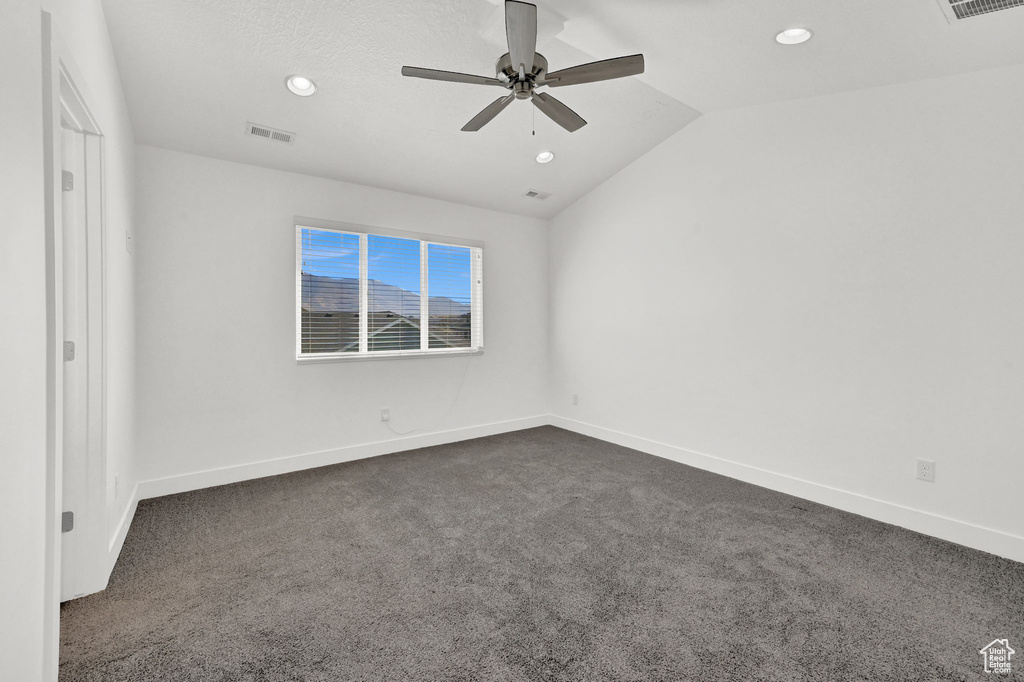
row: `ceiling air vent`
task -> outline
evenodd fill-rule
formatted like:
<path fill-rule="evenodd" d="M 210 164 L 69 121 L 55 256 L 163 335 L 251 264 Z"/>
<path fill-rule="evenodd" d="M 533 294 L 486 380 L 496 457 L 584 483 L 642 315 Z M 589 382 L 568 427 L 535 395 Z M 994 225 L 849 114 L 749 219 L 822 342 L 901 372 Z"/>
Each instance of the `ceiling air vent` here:
<path fill-rule="evenodd" d="M 1024 7 L 1024 0 L 938 0 L 938 1 L 950 23 L 960 20 L 1018 7 Z"/>
<path fill-rule="evenodd" d="M 527 198 L 530 198 L 538 200 L 544 200 L 548 199 L 551 195 L 551 193 L 544 192 L 536 190 L 530 189 L 523 196 Z"/>
<path fill-rule="evenodd" d="M 292 143 L 295 137 L 295 133 L 290 132 L 250 122 L 246 124 L 246 131 L 249 135 L 265 139 L 288 143 Z"/>

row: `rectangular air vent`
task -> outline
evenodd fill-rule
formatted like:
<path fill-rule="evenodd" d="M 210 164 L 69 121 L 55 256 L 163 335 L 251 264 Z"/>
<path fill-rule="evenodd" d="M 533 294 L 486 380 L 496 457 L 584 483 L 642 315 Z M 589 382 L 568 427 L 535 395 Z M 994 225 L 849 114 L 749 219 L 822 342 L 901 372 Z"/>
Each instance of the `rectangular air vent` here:
<path fill-rule="evenodd" d="M 1024 0 L 938 0 L 938 1 L 950 23 L 964 19 L 991 13 L 1016 7 L 1024 7 Z"/>
<path fill-rule="evenodd" d="M 537 190 L 529 189 L 524 195 L 524 197 L 539 200 L 545 200 L 549 198 L 552 194 L 546 192 L 542 192 Z"/>
<path fill-rule="evenodd" d="M 292 143 L 295 137 L 295 133 L 290 132 L 255 123 L 247 122 L 246 131 L 249 135 L 265 139 L 288 143 Z"/>

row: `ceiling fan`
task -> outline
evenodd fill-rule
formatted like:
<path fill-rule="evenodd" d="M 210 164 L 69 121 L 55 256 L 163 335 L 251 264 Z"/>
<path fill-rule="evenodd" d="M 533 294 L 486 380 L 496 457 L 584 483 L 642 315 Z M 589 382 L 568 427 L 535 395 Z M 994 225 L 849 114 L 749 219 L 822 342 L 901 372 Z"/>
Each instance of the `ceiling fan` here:
<path fill-rule="evenodd" d="M 642 54 L 621 57 L 589 63 L 549 73 L 547 60 L 536 51 L 537 29 L 537 7 L 533 4 L 511 0 L 505 0 L 506 35 L 509 51 L 496 61 L 496 78 L 417 67 L 403 66 L 401 75 L 434 80 L 501 87 L 511 91 L 508 95 L 498 98 L 469 121 L 461 130 L 469 132 L 477 131 L 494 118 L 515 99 L 529 99 L 540 111 L 569 132 L 573 132 L 586 125 L 586 121 L 563 103 L 544 92 L 536 91 L 540 86 L 559 87 L 608 80 L 644 73 L 644 59 Z"/>

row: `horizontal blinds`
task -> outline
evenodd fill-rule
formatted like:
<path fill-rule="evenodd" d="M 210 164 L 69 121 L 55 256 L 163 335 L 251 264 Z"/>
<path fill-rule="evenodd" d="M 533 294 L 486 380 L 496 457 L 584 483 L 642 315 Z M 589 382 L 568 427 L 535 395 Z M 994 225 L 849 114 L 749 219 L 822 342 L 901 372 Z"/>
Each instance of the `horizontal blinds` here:
<path fill-rule="evenodd" d="M 369 352 L 415 350 L 422 348 L 420 328 L 421 308 L 420 241 L 367 234 L 368 348 Z"/>
<path fill-rule="evenodd" d="M 428 316 L 428 340 L 430 348 L 467 348 L 472 346 L 472 262 L 470 248 L 438 244 L 427 244 Z"/>
<path fill-rule="evenodd" d="M 348 233 L 329 229 L 299 227 L 300 272 L 299 354 L 304 356 L 367 352 L 372 353 L 442 352 L 480 348 L 482 344 L 482 249 L 381 235 Z"/>
<path fill-rule="evenodd" d="M 359 235 L 304 228 L 301 231 L 301 289 L 300 304 L 301 326 L 300 340 L 302 353 L 346 353 L 359 351 L 359 281 L 360 276 Z"/>
<path fill-rule="evenodd" d="M 484 242 L 479 240 L 445 236 L 404 229 L 393 229 L 376 226 L 367 226 L 358 224 L 323 220 L 309 217 L 295 216 L 295 224 L 306 227 L 341 232 L 357 234 L 371 234 L 408 239 L 431 243 L 439 243 L 478 248 L 484 248 Z"/>

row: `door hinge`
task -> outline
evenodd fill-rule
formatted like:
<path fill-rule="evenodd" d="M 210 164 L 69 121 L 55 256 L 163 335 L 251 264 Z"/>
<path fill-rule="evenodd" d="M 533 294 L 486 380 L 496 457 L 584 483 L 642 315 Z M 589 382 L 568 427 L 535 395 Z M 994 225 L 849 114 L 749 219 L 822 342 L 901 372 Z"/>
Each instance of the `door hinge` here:
<path fill-rule="evenodd" d="M 62 182 L 62 191 L 72 191 L 74 187 L 74 174 L 70 171 L 62 170 L 61 176 Z"/>
<path fill-rule="evenodd" d="M 66 533 L 72 531 L 74 528 L 74 513 L 71 511 L 62 512 L 61 519 L 61 532 Z"/>
<path fill-rule="evenodd" d="M 76 356 L 76 349 L 75 342 L 71 341 L 64 341 L 64 361 L 74 361 Z"/>

